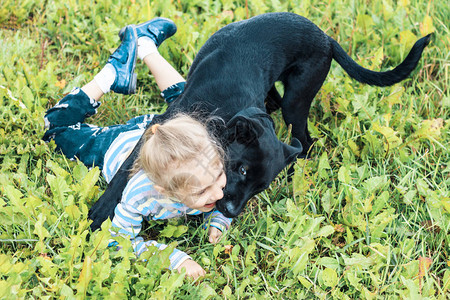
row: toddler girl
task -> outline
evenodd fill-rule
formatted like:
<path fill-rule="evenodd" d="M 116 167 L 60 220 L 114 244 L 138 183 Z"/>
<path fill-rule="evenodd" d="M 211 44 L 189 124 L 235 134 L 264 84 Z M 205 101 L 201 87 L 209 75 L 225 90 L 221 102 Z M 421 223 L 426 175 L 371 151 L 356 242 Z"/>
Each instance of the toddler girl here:
<path fill-rule="evenodd" d="M 223 151 L 220 146 L 208 133 L 204 124 L 186 115 L 178 115 L 162 124 L 154 124 L 146 134 L 145 141 L 134 167 L 134 171 L 123 193 L 121 202 L 117 205 L 112 223 L 111 236 L 124 235 L 130 238 L 135 251 L 138 256 L 152 244 L 162 250 L 167 246 L 152 240 L 146 242 L 138 235 L 142 227 L 143 220 L 154 220 L 167 219 L 187 215 L 204 214 L 208 227 L 209 241 L 216 244 L 223 232 L 229 228 L 231 221 L 215 209 L 215 202 L 221 199 L 226 182 L 226 177 L 224 172 Z M 85 118 L 94 115 L 100 104 L 99 99 L 110 91 L 123 94 L 135 93 L 136 86 L 136 56 L 143 60 L 150 70 L 167 103 L 174 101 L 183 92 L 185 81 L 181 75 L 158 53 L 157 48 L 164 40 L 176 33 L 176 26 L 172 21 L 164 18 L 156 18 L 139 25 L 130 25 L 122 29 L 119 34 L 122 43 L 110 57 L 105 66 L 91 81 L 81 88 L 76 88 L 46 112 L 45 121 L 47 130 L 44 136 L 45 141 L 54 140 L 58 148 L 70 159 L 78 159 L 88 166 L 98 166 L 109 183 L 138 141 L 153 118 L 152 114 L 136 117 L 124 124 L 105 127 L 98 127 L 84 123 Z M 180 270 L 185 267 L 188 275 L 194 278 L 205 274 L 204 269 L 183 252 L 175 248 L 170 257 L 170 268 Z"/>

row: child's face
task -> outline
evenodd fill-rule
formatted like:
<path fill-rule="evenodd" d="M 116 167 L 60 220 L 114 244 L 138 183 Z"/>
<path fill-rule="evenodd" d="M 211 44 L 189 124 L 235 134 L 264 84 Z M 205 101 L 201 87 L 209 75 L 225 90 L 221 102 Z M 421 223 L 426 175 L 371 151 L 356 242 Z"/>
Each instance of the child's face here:
<path fill-rule="evenodd" d="M 202 156 L 183 167 L 180 171 L 189 173 L 196 177 L 195 186 L 183 195 L 180 200 L 181 202 L 191 208 L 206 212 L 212 211 L 217 201 L 223 198 L 223 190 L 226 184 L 226 177 L 222 163 L 213 162 L 205 156 Z"/>

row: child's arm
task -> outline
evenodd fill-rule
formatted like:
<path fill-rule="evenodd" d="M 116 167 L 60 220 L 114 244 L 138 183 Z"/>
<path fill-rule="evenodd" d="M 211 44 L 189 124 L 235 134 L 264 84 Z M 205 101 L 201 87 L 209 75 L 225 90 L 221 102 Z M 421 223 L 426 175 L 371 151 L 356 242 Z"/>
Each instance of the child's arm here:
<path fill-rule="evenodd" d="M 148 247 L 155 246 L 161 250 L 165 249 L 168 245 L 160 244 L 153 240 L 146 241 L 141 237 L 138 236 L 142 228 L 142 223 L 144 219 L 151 215 L 155 215 L 162 208 L 155 197 L 153 186 L 147 176 L 142 171 L 138 171 L 129 181 L 123 193 L 121 202 L 116 206 L 114 218 L 113 217 L 111 232 L 113 236 L 119 235 L 124 236 L 130 239 L 134 250 L 137 256 L 148 250 Z M 187 260 L 192 259 L 186 253 L 175 248 L 173 252 L 170 256 L 170 269 L 177 269 Z"/>
<path fill-rule="evenodd" d="M 142 237 L 138 236 L 142 227 L 143 216 L 142 211 L 135 207 L 128 204 L 124 201 L 119 203 L 116 207 L 111 230 L 112 236 L 121 235 L 130 238 L 134 250 L 137 256 L 140 256 L 143 252 L 147 251 L 150 246 L 155 246 L 160 250 L 166 249 L 167 245 L 158 243 L 154 240 L 145 241 Z M 170 264 L 169 269 L 175 269 L 181 271 L 181 267 L 186 266 L 185 263 L 187 260 L 191 260 L 191 257 L 184 252 L 175 248 L 169 258 L 170 260 Z M 187 270 L 187 274 L 190 275 L 188 267 Z M 146 206 L 140 206 L 141 208 Z"/>

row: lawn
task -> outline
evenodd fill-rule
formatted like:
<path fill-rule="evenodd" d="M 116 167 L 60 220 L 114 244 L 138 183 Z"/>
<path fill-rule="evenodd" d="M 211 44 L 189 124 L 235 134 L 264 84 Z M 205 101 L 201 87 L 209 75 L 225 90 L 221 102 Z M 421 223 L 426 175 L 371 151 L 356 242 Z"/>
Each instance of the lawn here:
<path fill-rule="evenodd" d="M 301 299 L 306 298 L 335 299 L 447 299 L 450 295 L 450 207 L 449 122 L 450 9 L 446 1 L 417 0 L 381 1 L 339 0 L 335 1 L 223 0 L 153 0 L 77 0 L 59 1 L 37 0 L 0 0 L 0 299 L 106 298 L 167 299 Z M 143 234 L 171 244 L 165 251 L 148 252 L 137 259 L 126 240 L 119 252 L 108 247 L 108 222 L 97 232 L 89 232 L 88 210 L 107 187 L 98 170 L 68 159 L 55 151 L 55 144 L 42 142 L 45 111 L 73 88 L 90 81 L 119 43 L 118 31 L 126 24 L 143 22 L 156 16 L 173 18 L 179 31 L 160 47 L 160 53 L 185 76 L 197 52 L 210 35 L 225 25 L 263 13 L 287 10 L 309 18 L 338 42 L 360 64 L 373 70 L 387 70 L 400 63 L 418 38 L 434 31 L 432 40 L 410 78 L 391 87 L 377 88 L 355 82 L 335 62 L 325 83 L 313 102 L 309 119 L 310 132 L 315 141 L 309 160 L 297 160 L 292 182 L 281 174 L 268 189 L 252 199 L 219 244 L 211 245 L 196 219 L 180 219 L 149 224 Z M 111 93 L 104 97 L 98 114 L 88 121 L 93 124 L 108 125 L 124 122 L 137 114 L 164 112 L 165 105 L 153 80 L 140 62 L 137 68 L 139 89 L 135 95 L 124 96 Z M 195 282 L 167 268 L 169 254 L 174 246 L 187 252 L 207 270 L 207 275 Z M 279 139 L 288 142 L 291 138 L 279 112 L 273 114 Z"/>

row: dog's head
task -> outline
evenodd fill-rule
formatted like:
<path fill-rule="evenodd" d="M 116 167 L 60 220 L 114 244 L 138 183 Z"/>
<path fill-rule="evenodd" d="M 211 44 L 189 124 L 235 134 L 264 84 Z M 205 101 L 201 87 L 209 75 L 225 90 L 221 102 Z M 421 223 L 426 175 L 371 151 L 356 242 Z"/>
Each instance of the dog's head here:
<path fill-rule="evenodd" d="M 277 175 L 302 152 L 302 147 L 300 142 L 294 138 L 292 145 L 288 145 L 278 140 L 276 136 L 272 119 L 264 112 L 256 108 L 248 108 L 233 117 L 227 124 L 227 157 L 226 170 L 227 182 L 224 192 L 224 197 L 217 202 L 217 209 L 227 217 L 235 217 L 240 213 L 247 202 L 253 196 L 267 188 Z"/>

